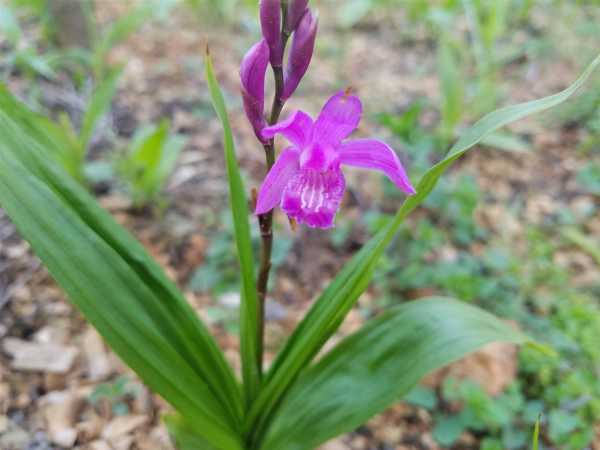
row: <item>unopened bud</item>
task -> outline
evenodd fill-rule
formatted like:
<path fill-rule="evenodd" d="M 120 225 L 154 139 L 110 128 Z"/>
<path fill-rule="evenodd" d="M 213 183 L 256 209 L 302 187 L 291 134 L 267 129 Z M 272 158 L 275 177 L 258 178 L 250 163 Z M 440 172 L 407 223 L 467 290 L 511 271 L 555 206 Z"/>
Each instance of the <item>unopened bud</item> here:
<path fill-rule="evenodd" d="M 265 84 L 266 71 L 269 61 L 269 47 L 264 39 L 262 39 L 250 49 L 244 57 L 242 61 L 240 69 L 241 91 L 243 98 L 244 109 L 247 117 L 254 129 L 255 133 L 260 140 L 264 142 L 260 134 L 266 123 L 264 116 Z"/>
<path fill-rule="evenodd" d="M 282 96 L 282 100 L 287 100 L 295 91 L 308 68 L 313 54 L 318 24 L 318 17 L 308 9 L 305 12 L 294 33 L 290 52 L 288 62 L 285 73 L 284 88 Z"/>
<path fill-rule="evenodd" d="M 262 34 L 268 45 L 270 50 L 270 62 L 275 67 L 281 67 L 283 59 L 283 47 L 281 33 L 282 26 L 281 23 L 281 7 L 280 0 L 260 0 L 260 9 L 259 7 Z"/>
<path fill-rule="evenodd" d="M 307 8 L 308 2 L 310 0 L 289 0 L 287 11 L 286 21 L 285 26 L 285 33 L 290 34 L 295 31 Z"/>

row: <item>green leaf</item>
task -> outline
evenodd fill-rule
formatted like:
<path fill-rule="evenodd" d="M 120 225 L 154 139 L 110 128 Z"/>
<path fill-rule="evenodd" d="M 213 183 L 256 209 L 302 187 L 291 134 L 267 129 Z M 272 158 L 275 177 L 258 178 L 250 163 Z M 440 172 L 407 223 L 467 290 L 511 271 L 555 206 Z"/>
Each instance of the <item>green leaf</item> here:
<path fill-rule="evenodd" d="M 249 220 L 248 200 L 236 158 L 233 137 L 225 104 L 224 99 L 214 73 L 212 61 L 207 49 L 205 60 L 205 72 L 214 108 L 223 126 L 224 132 L 224 149 L 229 182 L 231 209 L 233 218 L 235 236 L 242 281 L 240 316 L 240 333 L 242 368 L 247 403 L 249 406 L 257 394 L 260 381 L 259 331 L 257 326 L 258 302 Z"/>
<path fill-rule="evenodd" d="M 587 236 L 582 232 L 578 229 L 574 227 L 569 227 L 563 229 L 561 233 L 565 239 L 566 239 L 577 246 L 583 251 L 590 255 L 594 259 L 599 266 L 600 264 L 600 243 L 590 237 Z"/>
<path fill-rule="evenodd" d="M 205 438 L 221 449 L 239 449 L 241 445 L 237 434 L 242 412 L 241 398 L 236 380 L 222 353 L 189 304 L 138 242 L 123 229 L 75 182 L 44 154 L 44 149 L 28 135 L 28 130 L 12 120 L 9 112 L 0 106 L 0 134 L 4 137 L 0 143 L 0 205 L 7 213 L 72 301 L 98 330 L 121 358 L 154 390 L 168 401 L 192 423 L 201 429 Z"/>
<path fill-rule="evenodd" d="M 215 450 L 215 447 L 208 442 L 202 436 L 198 434 L 198 430 L 192 425 L 185 421 L 185 420 L 180 414 L 170 414 L 163 417 L 163 420 L 178 450 Z"/>
<path fill-rule="evenodd" d="M 436 393 L 430 388 L 421 385 L 417 385 L 404 397 L 404 401 L 413 405 L 421 407 L 431 411 L 436 408 L 438 403 Z"/>
<path fill-rule="evenodd" d="M 538 418 L 535 424 L 533 436 L 533 450 L 538 450 L 539 448 L 539 441 L 540 425 L 541 417 L 538 417 Z"/>
<path fill-rule="evenodd" d="M 169 135 L 169 121 L 163 121 L 159 126 L 144 128 L 137 133 L 127 153 L 115 161 L 117 170 L 131 192 L 137 207 L 155 201 L 168 178 L 175 166 L 178 157 L 185 143 L 185 137 L 177 135 Z"/>
<path fill-rule="evenodd" d="M 489 134 L 512 122 L 555 106 L 567 100 L 587 79 L 600 63 L 599 55 L 575 82 L 562 92 L 541 99 L 503 108 L 488 114 L 466 131 L 450 150 L 446 157 L 426 172 L 416 186 L 417 194 L 407 198 L 389 224 L 375 236 L 346 264 L 333 281 L 320 296 L 286 343 L 274 362 L 263 383 L 263 387 L 245 422 L 245 430 L 255 429 L 258 435 L 266 427 L 279 402 L 299 374 L 318 353 L 327 340 L 335 333 L 342 321 L 369 284 L 373 271 L 385 249 L 406 217 L 423 202 L 435 187 L 440 177 L 455 161 Z"/>
<path fill-rule="evenodd" d="M 435 422 L 435 426 L 432 431 L 432 434 L 435 440 L 444 447 L 449 447 L 457 440 L 465 429 L 465 425 L 461 419 L 461 416 L 457 415 L 451 416 L 441 416 L 436 418 Z"/>
<path fill-rule="evenodd" d="M 455 130 L 464 112 L 464 92 L 463 87 L 464 81 L 464 77 L 460 70 L 461 65 L 457 53 L 456 45 L 452 42 L 448 33 L 442 33 L 438 47 L 438 70 L 440 81 L 440 88 L 442 96 L 441 101 L 441 126 L 442 137 L 450 142 L 450 138 L 454 136 Z"/>
<path fill-rule="evenodd" d="M 425 374 L 456 360 L 490 342 L 499 341 L 523 343 L 528 339 L 510 326 L 487 312 L 458 301 L 442 298 L 432 298 L 410 302 L 391 309 L 366 324 L 360 331 L 346 338 L 318 362 L 303 373 L 286 396 L 267 434 L 261 450 L 309 450 L 339 434 L 352 430 L 408 393 Z"/>
<path fill-rule="evenodd" d="M 47 117 L 30 110 L 15 99 L 4 85 L 0 84 L 0 109 L 10 112 L 12 119 L 17 122 L 28 136 L 40 143 L 46 153 L 57 160 L 66 171 L 78 181 L 82 181 L 81 166 L 79 144 L 67 116 L 61 116 L 59 123 L 55 123 Z"/>
<path fill-rule="evenodd" d="M 338 20 L 341 26 L 346 27 L 350 27 L 355 25 L 369 13 L 374 8 L 376 0 L 349 0 L 345 6 L 339 9 Z"/>
<path fill-rule="evenodd" d="M 97 126 L 98 122 L 106 112 L 110 109 L 111 103 L 116 91 L 119 78 L 121 74 L 120 68 L 111 72 L 95 89 L 91 97 L 87 108 L 83 117 L 80 135 L 80 140 L 81 152 L 85 153 L 90 140 Z"/>
<path fill-rule="evenodd" d="M 0 28 L 3 32 L 7 38 L 9 43 L 14 46 L 18 44 L 22 36 L 21 28 L 15 15 L 9 7 L 5 5 L 0 5 Z"/>
<path fill-rule="evenodd" d="M 103 72 L 106 57 L 109 51 L 124 40 L 138 29 L 152 16 L 155 5 L 148 1 L 129 11 L 111 24 L 107 30 L 103 34 L 101 38 L 94 48 L 93 55 L 93 66 L 96 76 L 101 79 L 105 75 Z"/>
<path fill-rule="evenodd" d="M 520 153 L 532 151 L 531 145 L 525 140 L 513 134 L 504 132 L 495 132 L 490 134 L 481 140 L 482 144 L 496 149 Z"/>

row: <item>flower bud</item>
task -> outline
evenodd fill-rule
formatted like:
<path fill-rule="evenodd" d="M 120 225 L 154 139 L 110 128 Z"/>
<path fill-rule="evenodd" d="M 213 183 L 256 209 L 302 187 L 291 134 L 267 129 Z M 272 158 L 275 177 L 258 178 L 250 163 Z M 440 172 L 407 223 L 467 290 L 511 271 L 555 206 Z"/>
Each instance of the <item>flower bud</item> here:
<path fill-rule="evenodd" d="M 295 31 L 307 8 L 308 2 L 310 0 L 289 0 L 287 11 L 286 21 L 284 29 L 287 34 L 291 34 L 294 30 Z"/>
<path fill-rule="evenodd" d="M 264 116 L 265 84 L 265 80 L 266 72 L 269 61 L 269 47 L 264 38 L 250 49 L 244 57 L 240 67 L 241 89 L 245 113 L 257 136 L 261 141 L 266 142 L 260 137 L 261 130 L 265 127 L 266 123 Z"/>
<path fill-rule="evenodd" d="M 275 67 L 281 67 L 283 59 L 283 47 L 281 33 L 281 7 L 280 0 L 260 0 L 260 17 L 262 32 L 262 34 L 268 45 L 270 50 L 270 62 Z"/>
<path fill-rule="evenodd" d="M 284 86 L 282 100 L 286 100 L 293 94 L 307 70 L 313 54 L 318 24 L 318 17 L 312 13 L 309 9 L 307 9 L 294 32 L 292 44 L 285 73 Z"/>

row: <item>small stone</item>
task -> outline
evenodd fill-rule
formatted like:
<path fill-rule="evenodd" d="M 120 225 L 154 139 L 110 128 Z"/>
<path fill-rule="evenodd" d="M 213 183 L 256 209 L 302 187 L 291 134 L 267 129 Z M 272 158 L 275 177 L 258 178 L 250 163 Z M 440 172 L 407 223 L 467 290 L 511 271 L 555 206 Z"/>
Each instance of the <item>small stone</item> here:
<path fill-rule="evenodd" d="M 26 448 L 30 440 L 29 435 L 22 429 L 9 421 L 9 423 L 6 431 L 0 434 L 0 448 L 3 450 L 22 450 Z"/>
<path fill-rule="evenodd" d="M 106 426 L 102 432 L 102 438 L 113 443 L 119 438 L 132 432 L 137 428 L 147 423 L 149 419 L 147 416 L 135 415 L 129 415 L 125 416 L 120 416 L 115 418 Z"/>
<path fill-rule="evenodd" d="M 221 295 L 218 299 L 218 303 L 224 307 L 230 309 L 236 309 L 240 306 L 241 300 L 240 294 L 236 292 L 231 292 Z"/>
<path fill-rule="evenodd" d="M 88 378 L 92 381 L 101 381 L 107 378 L 112 373 L 113 369 L 108 352 L 101 337 L 92 327 L 88 327 L 82 336 L 82 344 L 84 356 L 86 364 Z"/>
<path fill-rule="evenodd" d="M 128 435 L 126 436 L 122 436 L 115 440 L 111 440 L 111 443 L 114 450 L 130 450 L 134 441 L 134 436 Z"/>
<path fill-rule="evenodd" d="M 84 401 L 75 392 L 69 391 L 61 391 L 59 392 L 53 392 L 45 396 L 42 400 L 44 407 L 44 415 L 48 432 L 49 440 L 53 443 L 66 448 L 71 448 L 77 439 L 78 434 L 75 425 Z"/>
<path fill-rule="evenodd" d="M 109 444 L 105 441 L 101 440 L 97 440 L 92 442 L 88 445 L 89 450 L 113 450 Z"/>
<path fill-rule="evenodd" d="M 78 351 L 76 347 L 59 345 L 48 343 L 39 343 L 29 342 L 14 338 L 6 338 L 3 342 L 3 347 L 4 351 L 13 357 L 11 365 L 15 370 L 50 372 L 62 374 L 70 370 L 77 355 Z"/>
<path fill-rule="evenodd" d="M 326 443 L 322 446 L 321 446 L 319 450 L 347 450 L 348 448 L 346 444 L 340 439 L 336 439 Z"/>
<path fill-rule="evenodd" d="M 76 427 L 78 431 L 78 442 L 82 443 L 86 443 L 96 439 L 99 437 L 104 427 L 104 422 L 97 414 L 93 413 L 90 417 L 83 421 L 78 423 Z"/>
<path fill-rule="evenodd" d="M 284 320 L 288 316 L 288 312 L 286 308 L 277 302 L 271 299 L 267 299 L 265 305 L 265 319 L 268 321 L 279 321 Z"/>

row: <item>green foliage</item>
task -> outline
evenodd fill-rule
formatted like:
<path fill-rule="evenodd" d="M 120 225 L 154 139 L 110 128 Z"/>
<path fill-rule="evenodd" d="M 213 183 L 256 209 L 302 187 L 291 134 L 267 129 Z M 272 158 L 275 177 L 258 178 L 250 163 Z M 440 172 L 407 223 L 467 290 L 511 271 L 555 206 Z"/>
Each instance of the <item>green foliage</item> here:
<path fill-rule="evenodd" d="M 232 22 L 239 17 L 240 12 L 256 12 L 258 6 L 258 2 L 251 0 L 184 0 L 185 5 L 195 12 L 200 19 L 225 20 L 229 22 Z"/>
<path fill-rule="evenodd" d="M 26 127 L 29 132 L 43 143 L 45 147 L 45 151 L 55 158 L 72 177 L 82 184 L 86 184 L 85 167 L 87 153 L 92 135 L 98 126 L 100 121 L 110 109 L 121 71 L 116 69 L 112 74 L 97 86 L 93 91 L 87 106 L 84 112 L 80 131 L 76 132 L 73 124 L 66 114 L 59 116 L 59 120 L 55 122 L 43 115 L 33 112 L 15 100 L 4 86 L 0 85 L 0 103 L 3 107 L 12 109 L 12 114 L 18 116 L 22 126 Z"/>
<path fill-rule="evenodd" d="M 207 47 L 205 58 L 205 73 L 214 108 L 217 115 L 222 124 L 224 132 L 224 149 L 229 185 L 230 202 L 239 268 L 241 273 L 240 338 L 242 369 L 245 393 L 246 406 L 249 407 L 257 395 L 260 383 L 262 363 L 262 341 L 257 319 L 259 309 L 257 289 L 255 277 L 254 258 L 250 233 L 248 200 L 236 157 L 233 136 L 222 92 L 215 76 L 210 56 Z"/>
<path fill-rule="evenodd" d="M 405 141 L 410 141 L 413 149 L 417 148 L 444 152 L 452 141 L 461 134 L 461 126 L 474 116 L 478 116 L 493 109 L 499 98 L 499 72 L 504 63 L 515 60 L 523 51 L 520 46 L 513 45 L 510 37 L 521 23 L 519 17 L 532 6 L 519 1 L 472 0 L 427 2 L 414 0 L 406 2 L 398 0 L 398 8 L 404 8 L 415 23 L 427 25 L 429 36 L 437 42 L 437 70 L 440 88 L 439 119 L 433 142 L 430 132 L 418 131 L 418 117 L 423 110 L 424 102 L 419 100 L 412 105 L 397 119 L 390 115 L 384 116 L 382 122 Z M 531 149 L 524 140 L 507 132 L 487 134 L 481 142 L 485 145 L 507 151 L 527 151 Z M 469 35 L 456 31 L 456 23 L 466 19 L 469 29 Z M 411 119 L 417 128 L 407 134 L 405 126 Z M 358 0 L 360 4 L 369 5 L 369 9 L 375 8 L 375 3 L 396 3 L 376 1 L 362 2 Z"/>
<path fill-rule="evenodd" d="M 15 222 L 20 232 L 31 244 L 56 280 L 65 290 L 73 302 L 99 331 L 119 356 L 136 371 L 148 386 L 161 395 L 201 430 L 209 441 L 222 448 L 242 448 L 234 431 L 241 417 L 242 403 L 236 380 L 213 339 L 183 297 L 138 242 L 119 226 L 92 198 L 45 155 L 44 148 L 2 108 L 0 112 L 0 128 L 3 138 L 0 148 L 0 204 Z"/>
<path fill-rule="evenodd" d="M 108 54 L 115 47 L 123 42 L 145 24 L 165 14 L 173 5 L 172 0 L 150 0 L 142 2 L 102 29 L 89 17 L 92 39 L 90 48 L 75 48 L 65 49 L 55 48 L 52 44 L 56 26 L 48 7 L 47 0 L 12 0 L 7 4 L 0 5 L 0 29 L 7 28 L 10 47 L 8 54 L 7 68 L 9 72 L 16 69 L 24 72 L 31 77 L 41 76 L 52 79 L 57 77 L 58 71 L 68 69 L 77 80 L 81 81 L 90 73 L 99 85 L 107 78 L 111 78 L 114 70 L 108 63 Z M 20 24 L 20 16 L 30 17 L 42 26 L 44 41 L 37 43 L 25 42 Z M 87 3 L 84 9 L 90 8 Z"/>
<path fill-rule="evenodd" d="M 445 364 L 488 342 L 506 339 L 523 344 L 524 337 L 514 334 L 509 326 L 482 311 L 448 299 L 433 298 L 412 302 L 389 310 L 376 319 L 370 321 L 358 332 L 345 339 L 322 359 L 301 375 L 285 398 L 261 448 L 265 450 L 278 449 L 308 450 L 337 435 L 351 430 L 407 393 L 422 376 L 437 366 Z"/>
<path fill-rule="evenodd" d="M 583 190 L 595 195 L 600 195 L 600 161 L 596 162 L 591 162 L 589 163 L 577 173 L 577 180 L 579 184 Z"/>
<path fill-rule="evenodd" d="M 40 76 L 50 79 L 56 78 L 58 70 L 69 60 L 72 55 L 68 52 L 55 49 L 44 51 L 36 45 L 26 42 L 16 9 L 5 3 L 0 4 L 0 28 L 7 40 L 8 45 L 8 49 L 3 51 L 3 65 L 6 72 L 10 73 L 16 70 L 21 72 L 31 79 Z"/>
<path fill-rule="evenodd" d="M 460 73 L 460 56 L 458 47 L 456 43 L 452 41 L 448 33 L 442 33 L 438 43 L 438 70 L 440 82 L 441 100 L 440 110 L 441 114 L 440 133 L 444 149 L 447 144 L 453 140 L 458 126 L 463 117 L 463 111 L 465 99 L 464 88 L 463 83 L 464 75 Z"/>
<path fill-rule="evenodd" d="M 160 9 L 160 1 L 146 1 L 130 10 L 125 14 L 113 22 L 104 30 L 98 32 L 93 46 L 88 56 L 92 72 L 97 80 L 101 80 L 108 76 L 112 70 L 108 65 L 107 58 L 110 51 L 125 40 L 143 25 L 153 18 L 156 11 Z"/>
<path fill-rule="evenodd" d="M 124 152 L 118 155 L 115 163 L 115 170 L 133 199 L 134 207 L 141 208 L 162 203 L 161 193 L 176 164 L 179 155 L 185 144 L 184 136 L 169 134 L 169 121 L 163 121 L 159 126 L 143 128 L 137 131 L 132 141 Z"/>

